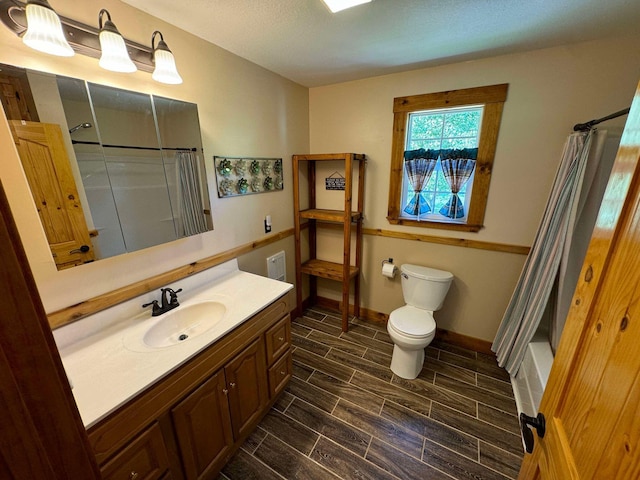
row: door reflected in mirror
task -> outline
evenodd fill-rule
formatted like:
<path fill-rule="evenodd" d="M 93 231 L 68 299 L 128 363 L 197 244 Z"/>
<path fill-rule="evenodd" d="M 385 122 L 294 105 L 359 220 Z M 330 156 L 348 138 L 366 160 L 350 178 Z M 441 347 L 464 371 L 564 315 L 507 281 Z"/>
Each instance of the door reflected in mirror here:
<path fill-rule="evenodd" d="M 59 269 L 142 249 L 213 229 L 197 108 L 196 104 L 94 84 L 77 79 L 2 66 L 1 76 L 8 75 L 19 89 L 25 105 L 8 109 L 8 99 L 2 98 L 8 120 L 23 120 L 37 123 L 58 125 L 64 150 L 61 154 L 68 164 L 77 193 L 68 190 L 71 186 L 50 168 L 42 169 L 43 178 L 29 181 L 37 208 Z M 53 245 L 76 234 L 76 227 L 89 233 L 90 241 L 81 240 L 80 247 L 74 243 L 73 253 L 62 255 Z M 79 219 L 57 218 L 58 222 L 52 226 L 50 211 L 59 212 L 66 202 L 66 209 L 82 209 L 84 226 L 78 226 Z M 25 172 L 35 160 L 26 158 L 35 151 L 33 146 L 17 144 Z M 43 197 L 41 185 L 47 185 L 50 190 L 48 198 Z"/>

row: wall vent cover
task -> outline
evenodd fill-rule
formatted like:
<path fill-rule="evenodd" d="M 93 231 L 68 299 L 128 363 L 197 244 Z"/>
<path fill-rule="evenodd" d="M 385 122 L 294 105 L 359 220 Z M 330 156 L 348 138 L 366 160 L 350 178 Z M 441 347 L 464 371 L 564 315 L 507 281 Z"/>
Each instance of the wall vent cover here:
<path fill-rule="evenodd" d="M 267 258 L 267 263 L 268 277 L 274 279 L 282 281 L 286 281 L 286 267 L 285 252 L 281 251 L 274 255 Z"/>

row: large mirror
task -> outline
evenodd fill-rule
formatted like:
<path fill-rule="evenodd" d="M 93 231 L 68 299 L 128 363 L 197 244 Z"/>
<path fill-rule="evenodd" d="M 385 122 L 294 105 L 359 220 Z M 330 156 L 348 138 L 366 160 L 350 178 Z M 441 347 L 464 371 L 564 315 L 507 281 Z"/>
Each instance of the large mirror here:
<path fill-rule="evenodd" d="M 195 104 L 99 85 L 82 80 L 0 65 L 0 81 L 2 85 L 2 101 L 35 202 L 57 266 L 61 269 L 153 246 L 213 229 L 197 108 Z"/>

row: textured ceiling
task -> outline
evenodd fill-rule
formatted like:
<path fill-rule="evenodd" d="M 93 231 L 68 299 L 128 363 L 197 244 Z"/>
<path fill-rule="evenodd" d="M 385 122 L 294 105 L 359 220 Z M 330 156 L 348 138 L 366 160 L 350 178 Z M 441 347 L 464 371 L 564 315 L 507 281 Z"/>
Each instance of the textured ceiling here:
<path fill-rule="evenodd" d="M 309 87 L 324 85 L 428 66 L 450 63 L 606 37 L 636 33 L 640 30 L 640 0 L 377 0 L 333 15 L 320 0 L 139 0 L 122 0 L 127 3 L 296 82 Z"/>

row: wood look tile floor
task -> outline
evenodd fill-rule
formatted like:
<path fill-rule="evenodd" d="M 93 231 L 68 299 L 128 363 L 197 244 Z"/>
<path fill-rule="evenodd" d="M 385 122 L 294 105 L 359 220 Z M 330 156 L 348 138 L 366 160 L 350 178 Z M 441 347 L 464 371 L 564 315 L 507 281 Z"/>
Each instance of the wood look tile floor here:
<path fill-rule="evenodd" d="M 354 319 L 347 333 L 341 333 L 339 317 L 334 313 L 313 307 L 292 323 L 294 376 L 274 406 L 223 470 L 219 479 L 370 479 L 433 480 L 472 479 L 503 480 L 516 478 L 523 456 L 515 403 L 508 375 L 496 363 L 492 357 L 434 340 L 427 349 L 424 369 L 416 380 L 406 380 L 395 376 L 389 368 L 393 346 L 384 326 Z"/>

